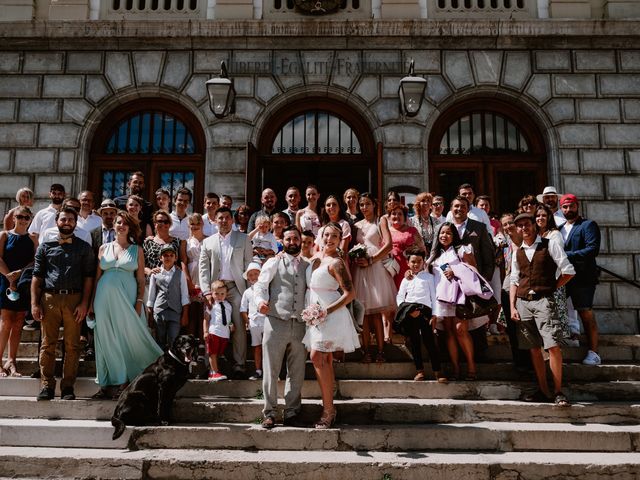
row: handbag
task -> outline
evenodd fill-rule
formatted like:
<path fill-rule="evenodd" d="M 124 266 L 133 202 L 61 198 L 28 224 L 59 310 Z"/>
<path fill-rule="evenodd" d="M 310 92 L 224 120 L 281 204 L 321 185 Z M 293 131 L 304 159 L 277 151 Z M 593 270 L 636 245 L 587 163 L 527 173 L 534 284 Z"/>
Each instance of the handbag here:
<path fill-rule="evenodd" d="M 384 267 L 387 271 L 392 277 L 396 276 L 399 272 L 400 270 L 400 266 L 396 259 L 393 256 L 389 256 L 381 261 Z"/>
<path fill-rule="evenodd" d="M 492 296 L 487 299 L 485 299 L 476 295 L 466 297 L 465 304 L 461 305 L 460 304 L 456 305 L 456 318 L 467 320 L 493 314 L 500 308 L 500 304 L 498 304 L 497 300 Z"/>

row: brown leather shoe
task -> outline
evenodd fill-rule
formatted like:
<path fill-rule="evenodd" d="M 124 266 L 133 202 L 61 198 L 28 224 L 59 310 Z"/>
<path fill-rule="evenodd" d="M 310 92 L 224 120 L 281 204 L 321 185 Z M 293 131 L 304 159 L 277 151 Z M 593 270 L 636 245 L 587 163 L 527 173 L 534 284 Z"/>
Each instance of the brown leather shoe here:
<path fill-rule="evenodd" d="M 274 417 L 269 417 L 269 416 L 264 418 L 261 424 L 262 428 L 268 429 L 272 429 L 276 426 Z"/>

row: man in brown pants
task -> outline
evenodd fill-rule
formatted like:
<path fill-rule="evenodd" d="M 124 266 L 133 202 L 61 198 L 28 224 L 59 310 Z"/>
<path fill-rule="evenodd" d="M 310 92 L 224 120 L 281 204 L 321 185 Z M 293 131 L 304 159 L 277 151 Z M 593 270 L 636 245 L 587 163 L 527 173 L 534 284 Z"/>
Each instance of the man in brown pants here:
<path fill-rule="evenodd" d="M 55 352 L 60 326 L 64 328 L 65 357 L 61 385 L 61 399 L 66 400 L 75 400 L 74 387 L 78 369 L 80 346 L 80 329 L 88 308 L 95 274 L 95 256 L 89 244 L 73 235 L 77 220 L 77 211 L 69 207 L 60 210 L 56 215 L 56 222 L 59 232 L 59 239 L 41 244 L 36 251 L 31 291 L 31 309 L 34 319 L 42 322 L 42 333 L 43 337 L 39 360 L 43 387 L 36 400 L 50 400 L 54 398 L 56 381 L 54 376 L 55 364 Z"/>

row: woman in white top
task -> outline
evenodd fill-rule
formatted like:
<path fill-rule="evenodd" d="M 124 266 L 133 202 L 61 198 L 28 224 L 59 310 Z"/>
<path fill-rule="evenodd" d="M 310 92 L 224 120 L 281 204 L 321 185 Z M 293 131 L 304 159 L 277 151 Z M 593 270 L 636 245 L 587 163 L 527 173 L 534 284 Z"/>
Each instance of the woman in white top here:
<path fill-rule="evenodd" d="M 349 243 L 351 239 L 351 227 L 347 220 L 339 199 L 334 195 L 329 195 L 326 199 L 320 216 L 321 222 L 323 226 L 319 229 L 315 242 L 318 250 L 322 250 L 324 246 L 323 234 L 324 226 L 330 223 L 335 223 L 341 226 L 342 231 L 342 235 L 339 247 L 346 261 L 346 257 L 344 255 L 348 250 Z"/>
<path fill-rule="evenodd" d="M 202 306 L 203 298 L 199 284 L 199 260 L 202 243 L 206 237 L 204 233 L 204 221 L 202 217 L 199 213 L 192 213 L 188 219 L 188 223 L 190 231 L 190 235 L 186 242 L 187 267 L 186 272 L 185 271 L 191 304 L 189 310 L 189 333 L 193 333 L 198 338 L 203 338 L 201 330 L 202 326 L 202 317 L 203 313 Z"/>
<path fill-rule="evenodd" d="M 473 343 L 469 333 L 467 321 L 456 317 L 456 305 L 452 303 L 447 303 L 437 299 L 434 310 L 434 314 L 447 332 L 447 347 L 453 368 L 453 372 L 449 379 L 454 380 L 460 377 L 458 346 L 462 347 L 468 366 L 467 374 L 465 380 L 472 381 L 476 379 L 476 365 L 474 359 Z M 476 268 L 476 263 L 472 247 L 463 245 L 460 239 L 458 232 L 453 223 L 444 222 L 438 233 L 436 250 L 426 264 L 435 277 L 436 291 L 439 283 L 451 281 L 455 275 L 449 265 L 464 262 Z"/>
<path fill-rule="evenodd" d="M 295 223 L 300 231 L 311 231 L 317 238 L 319 229 L 321 228 L 320 218 L 318 214 L 318 208 L 319 190 L 313 185 L 308 185 L 305 191 L 305 196 L 307 201 L 307 205 L 296 213 Z"/>
<path fill-rule="evenodd" d="M 553 213 L 547 205 L 543 204 L 539 204 L 535 210 L 535 222 L 538 228 L 538 232 L 541 237 L 549 239 L 551 241 L 558 242 L 564 249 L 564 241 L 561 233 L 558 229 L 555 221 Z M 555 290 L 554 295 L 559 320 L 562 326 L 562 330 L 565 338 L 568 339 L 572 336 L 569 323 L 567 301 L 565 285 Z M 557 278 L 562 274 L 558 269 Z"/>

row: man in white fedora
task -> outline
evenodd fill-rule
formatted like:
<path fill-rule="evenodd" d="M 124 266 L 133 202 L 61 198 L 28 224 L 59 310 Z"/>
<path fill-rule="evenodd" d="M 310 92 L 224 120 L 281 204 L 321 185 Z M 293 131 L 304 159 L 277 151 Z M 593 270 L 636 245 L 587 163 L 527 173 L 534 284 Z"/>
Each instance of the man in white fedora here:
<path fill-rule="evenodd" d="M 544 204 L 548 206 L 552 211 L 554 215 L 554 220 L 559 229 L 566 221 L 561 209 L 559 209 L 558 202 L 561 195 L 554 186 L 546 186 L 541 194 L 538 194 L 536 197 L 539 202 Z"/>

